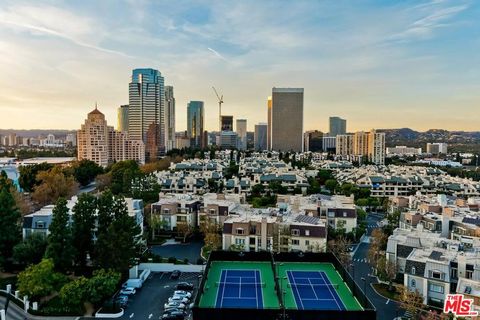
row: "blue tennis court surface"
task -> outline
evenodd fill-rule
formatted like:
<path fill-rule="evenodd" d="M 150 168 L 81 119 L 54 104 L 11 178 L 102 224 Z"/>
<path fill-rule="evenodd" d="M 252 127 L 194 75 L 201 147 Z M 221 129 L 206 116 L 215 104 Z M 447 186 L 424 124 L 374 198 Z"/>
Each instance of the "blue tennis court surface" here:
<path fill-rule="evenodd" d="M 346 309 L 334 286 L 330 281 L 325 273 L 320 271 L 287 271 L 289 286 L 293 293 L 298 310 L 344 310 Z"/>
<path fill-rule="evenodd" d="M 261 275 L 259 270 L 240 270 L 224 269 L 221 274 L 220 281 L 218 284 L 218 288 L 216 302 L 216 308 L 252 308 L 263 309 L 262 288 Z"/>

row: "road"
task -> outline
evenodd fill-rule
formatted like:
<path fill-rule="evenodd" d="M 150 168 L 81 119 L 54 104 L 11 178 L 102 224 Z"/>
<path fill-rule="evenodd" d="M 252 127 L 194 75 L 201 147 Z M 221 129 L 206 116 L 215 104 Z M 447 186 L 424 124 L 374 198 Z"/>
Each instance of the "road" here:
<path fill-rule="evenodd" d="M 377 311 L 377 319 L 386 320 L 390 320 L 403 314 L 397 302 L 386 299 L 382 296 L 378 295 L 375 290 L 371 286 L 372 283 L 377 283 L 376 278 L 371 276 L 372 269 L 368 262 L 369 237 L 372 230 L 378 227 L 378 223 L 382 220 L 382 215 L 378 214 L 369 214 L 367 217 L 367 236 L 363 242 L 361 242 L 355 250 L 352 258 L 353 270 L 350 267 L 350 272 L 353 272 L 355 282 L 363 291 L 366 287 L 367 296 L 374 305 Z M 362 279 L 362 278 L 366 279 L 366 284 Z"/>

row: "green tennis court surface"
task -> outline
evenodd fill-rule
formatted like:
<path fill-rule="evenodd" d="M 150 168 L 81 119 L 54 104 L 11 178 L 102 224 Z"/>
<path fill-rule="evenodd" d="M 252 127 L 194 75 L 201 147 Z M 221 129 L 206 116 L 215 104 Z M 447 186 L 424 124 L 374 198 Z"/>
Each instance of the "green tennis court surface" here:
<path fill-rule="evenodd" d="M 275 282 L 271 263 L 267 262 L 242 262 L 220 261 L 214 261 L 210 264 L 210 268 L 205 283 L 204 290 L 199 302 L 199 306 L 205 308 L 251 308 L 264 309 L 279 308 L 279 303 L 275 289 Z"/>
<path fill-rule="evenodd" d="M 363 310 L 357 299 L 353 295 L 335 268 L 331 263 L 303 263 L 279 262 L 277 268 L 281 288 L 285 291 L 284 297 L 286 309 L 315 310 Z"/>

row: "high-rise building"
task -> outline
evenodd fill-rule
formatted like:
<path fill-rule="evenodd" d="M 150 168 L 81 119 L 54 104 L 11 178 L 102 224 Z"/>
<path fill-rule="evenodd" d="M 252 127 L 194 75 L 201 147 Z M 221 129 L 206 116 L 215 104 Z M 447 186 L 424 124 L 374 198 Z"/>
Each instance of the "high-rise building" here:
<path fill-rule="evenodd" d="M 93 161 L 99 165 L 104 167 L 111 163 L 116 161 L 133 160 L 143 164 L 145 159 L 145 147 L 143 141 L 129 138 L 126 132 L 115 131 L 113 127 L 107 125 L 104 114 L 99 111 L 96 106 L 95 109 L 88 114 L 84 124 L 81 125 L 81 129 L 77 131 L 77 157 L 79 161 L 85 159 Z"/>
<path fill-rule="evenodd" d="M 105 167 L 109 164 L 109 138 L 107 122 L 106 122 L 104 114 L 99 111 L 96 106 L 94 110 L 88 113 L 85 123 L 81 125 L 81 129 L 77 133 L 77 158 L 79 161 L 85 159 L 93 161 L 100 166 Z"/>
<path fill-rule="evenodd" d="M 277 151 L 288 151 L 303 152 L 303 108 L 304 88 L 272 88 L 271 124 L 269 130 L 271 133 L 271 149 Z"/>
<path fill-rule="evenodd" d="M 190 146 L 194 148 L 201 148 L 205 146 L 203 146 L 204 126 L 204 101 L 190 101 L 187 106 L 187 134 L 191 141 Z"/>
<path fill-rule="evenodd" d="M 353 155 L 354 151 L 354 139 L 353 135 L 350 135 L 345 134 L 341 135 L 337 135 L 335 138 L 336 140 L 336 153 L 337 155 L 348 156 Z"/>
<path fill-rule="evenodd" d="M 369 153 L 369 144 L 370 134 L 369 132 L 359 131 L 360 132 L 355 132 L 353 136 L 353 155 L 361 156 L 365 156 L 366 157 Z"/>
<path fill-rule="evenodd" d="M 145 146 L 145 160 L 148 162 L 154 161 L 159 159 L 161 154 L 160 143 L 160 125 L 158 124 L 152 123 L 152 125 L 151 123 L 147 132 L 147 136 Z"/>
<path fill-rule="evenodd" d="M 313 130 L 305 132 L 304 137 L 304 151 L 306 151 L 317 152 L 322 151 L 323 137 L 323 132 L 316 130 Z"/>
<path fill-rule="evenodd" d="M 369 138 L 368 157 L 369 161 L 374 163 L 378 165 L 385 165 L 385 140 L 386 136 L 385 133 L 376 132 L 376 131 L 372 129 L 369 134 Z"/>
<path fill-rule="evenodd" d="M 233 131 L 233 116 L 229 115 L 222 115 L 221 118 L 221 127 L 222 131 Z"/>
<path fill-rule="evenodd" d="M 128 125 L 129 105 L 122 105 L 118 108 L 117 113 L 117 130 L 121 132 L 128 132 Z"/>
<path fill-rule="evenodd" d="M 221 148 L 226 149 L 233 149 L 237 148 L 238 144 L 238 134 L 232 131 L 222 131 L 220 134 L 220 140 L 218 144 Z"/>
<path fill-rule="evenodd" d="M 161 149 L 164 150 L 165 146 L 165 96 L 164 79 L 159 71 L 154 69 L 147 68 L 145 69 L 134 69 L 129 87 L 128 131 L 130 138 L 146 142 L 148 127 L 153 123 L 160 125 L 159 139 Z"/>
<path fill-rule="evenodd" d="M 10 133 L 9 136 L 9 146 L 16 146 L 17 144 L 17 138 L 16 133 Z"/>
<path fill-rule="evenodd" d="M 334 116 L 329 118 L 329 135 L 334 137 L 340 134 L 346 134 L 346 120 L 339 117 Z"/>
<path fill-rule="evenodd" d="M 257 151 L 262 151 L 267 150 L 267 138 L 268 124 L 266 123 L 260 123 L 256 125 L 255 124 L 254 141 L 254 149 Z"/>
<path fill-rule="evenodd" d="M 238 149 L 241 150 L 246 150 L 247 148 L 247 120 L 245 119 L 237 119 L 236 122 L 236 131 L 238 138 Z"/>
<path fill-rule="evenodd" d="M 187 134 L 187 131 L 183 131 L 185 132 L 178 132 L 175 134 L 176 138 L 176 148 L 179 149 L 189 148 L 190 146 L 190 139 Z"/>
<path fill-rule="evenodd" d="M 173 86 L 165 86 L 165 95 L 166 117 L 165 115 L 166 123 L 166 151 L 176 148 L 175 127 L 175 100 L 174 95 Z"/>
<path fill-rule="evenodd" d="M 267 102 L 267 145 L 267 149 L 270 150 L 272 149 L 271 142 L 271 137 L 272 119 L 272 98 L 273 97 L 269 96 Z"/>
<path fill-rule="evenodd" d="M 75 147 L 77 144 L 76 134 L 74 133 L 69 133 L 71 134 L 67 134 L 66 136 L 65 143 L 69 145 Z"/>

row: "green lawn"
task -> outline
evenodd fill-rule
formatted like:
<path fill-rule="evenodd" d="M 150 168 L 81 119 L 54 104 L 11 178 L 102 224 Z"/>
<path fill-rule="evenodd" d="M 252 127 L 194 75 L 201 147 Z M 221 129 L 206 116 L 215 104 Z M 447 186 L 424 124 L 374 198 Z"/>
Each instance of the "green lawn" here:
<path fill-rule="evenodd" d="M 273 271 L 270 262 L 247 262 L 213 261 L 210 266 L 205 284 L 204 291 L 199 302 L 199 306 L 205 308 L 215 308 L 216 304 L 217 292 L 220 288 L 215 284 L 220 281 L 222 270 L 259 270 L 261 274 L 261 278 L 265 285 L 262 290 L 263 305 L 264 309 L 279 309 L 279 303 L 276 292 Z"/>
<path fill-rule="evenodd" d="M 331 263 L 296 263 L 287 262 L 283 263 L 279 263 L 277 271 L 281 282 L 281 288 L 286 291 L 285 295 L 285 305 L 287 309 L 297 309 L 297 305 L 293 293 L 292 288 L 288 286 L 289 281 L 287 275 L 287 271 L 321 271 L 325 273 L 332 284 L 337 284 L 340 286 L 336 290 L 338 295 L 342 300 L 347 310 L 353 311 L 354 310 L 363 310 L 360 304 L 343 280 L 338 272 Z"/>

